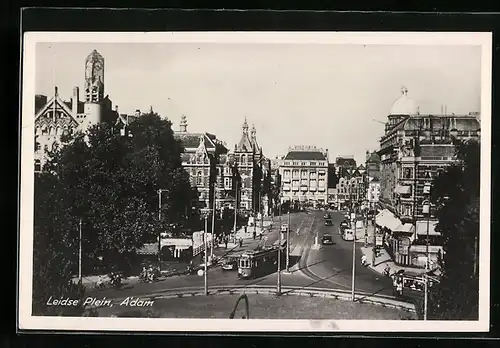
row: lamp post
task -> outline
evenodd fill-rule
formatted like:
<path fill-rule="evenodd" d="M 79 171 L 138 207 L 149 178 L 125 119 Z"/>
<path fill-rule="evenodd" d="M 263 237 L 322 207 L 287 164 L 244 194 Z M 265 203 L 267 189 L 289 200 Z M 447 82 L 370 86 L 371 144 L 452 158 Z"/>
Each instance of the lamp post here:
<path fill-rule="evenodd" d="M 429 261 L 429 232 L 430 216 L 431 210 L 430 197 L 431 183 L 427 182 L 424 186 L 424 194 L 426 194 L 428 199 L 424 203 L 423 209 L 423 213 L 427 213 L 426 230 L 426 258 L 424 278 L 424 320 L 427 320 L 428 306 L 428 281 Z"/>
<path fill-rule="evenodd" d="M 290 254 L 289 256 L 290 250 L 289 244 L 290 240 L 290 223 L 291 219 L 290 214 L 290 208 L 288 211 L 288 223 L 287 227 L 286 246 L 286 273 L 289 273 L 289 264 Z"/>
<path fill-rule="evenodd" d="M 80 219 L 79 222 L 79 274 L 79 283 L 81 286 L 82 282 L 82 219 Z"/>
<path fill-rule="evenodd" d="M 162 193 L 168 190 L 164 189 L 159 189 L 157 190 L 158 196 L 158 220 L 160 223 L 162 214 L 161 215 L 162 199 Z M 158 270 L 161 275 L 161 230 L 159 227 L 158 232 Z"/>
<path fill-rule="evenodd" d="M 211 240 L 210 255 L 210 259 L 213 260 L 214 239 L 215 235 L 215 226 L 216 206 L 216 190 L 214 185 L 213 209 L 212 207 L 212 231 Z"/>
<path fill-rule="evenodd" d="M 207 249 L 207 242 L 208 222 L 208 218 L 210 211 L 209 207 L 208 208 L 203 209 L 202 210 L 204 217 L 204 221 L 205 221 L 203 241 L 204 245 L 204 273 L 203 271 L 204 279 L 204 293 L 206 297 L 208 294 L 208 270 Z"/>
<path fill-rule="evenodd" d="M 279 212 L 279 222 L 280 222 L 279 226 L 278 243 L 278 255 L 277 266 L 278 270 L 277 283 L 277 296 L 281 295 L 281 198 L 278 206 Z"/>
<path fill-rule="evenodd" d="M 352 199 L 352 187 L 350 191 L 351 201 L 351 221 L 354 225 L 353 238 L 352 261 L 352 281 L 351 298 L 354 303 L 355 300 L 355 272 L 356 264 L 355 260 L 356 256 L 356 214 L 354 206 L 354 203 Z"/>

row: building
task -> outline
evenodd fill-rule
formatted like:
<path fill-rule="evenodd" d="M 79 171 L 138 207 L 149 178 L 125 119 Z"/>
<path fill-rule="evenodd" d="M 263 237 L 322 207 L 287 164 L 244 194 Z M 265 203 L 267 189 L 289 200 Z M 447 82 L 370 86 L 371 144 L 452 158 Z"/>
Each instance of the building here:
<path fill-rule="evenodd" d="M 367 185 L 367 190 L 366 195 L 369 206 L 372 209 L 374 209 L 379 201 L 380 193 L 380 178 L 379 180 L 380 172 L 380 156 L 375 152 L 370 153 L 369 151 L 366 151 L 366 171 L 365 173 Z"/>
<path fill-rule="evenodd" d="M 196 188 L 198 192 L 198 197 L 195 206 L 199 209 L 208 208 L 212 209 L 214 189 L 215 186 L 216 209 L 220 209 L 227 206 L 234 204 L 233 180 L 235 163 L 234 156 L 228 150 L 225 143 L 217 139 L 215 135 L 204 132 L 188 132 L 187 127 L 188 125 L 186 116 L 182 115 L 179 131 L 174 132 L 174 136 L 180 141 L 184 148 L 184 152 L 181 157 L 183 167 L 189 175 L 192 187 Z"/>
<path fill-rule="evenodd" d="M 291 201 L 314 205 L 319 204 L 326 204 L 328 200 L 327 190 L 328 186 L 328 151 L 311 146 L 295 146 L 289 148 L 288 153 L 281 162 L 280 173 L 282 184 L 281 190 L 282 192 L 281 202 L 287 201 Z"/>
<path fill-rule="evenodd" d="M 387 216 L 393 215 L 385 224 L 393 226 L 390 229 L 391 249 L 395 257 L 395 261 L 401 264 L 423 265 L 426 255 L 422 255 L 422 245 L 416 245 L 414 249 L 412 244 L 418 244 L 421 239 L 426 236 L 427 219 L 430 219 L 430 235 L 438 237 L 440 233 L 434 230 L 436 222 L 431 209 L 430 214 L 425 214 L 424 207 L 428 205 L 428 192 L 423 188 L 432 184 L 433 178 L 442 170 L 455 161 L 455 148 L 453 144 L 453 138 L 461 140 L 472 139 L 478 139 L 480 132 L 480 124 L 477 113 L 471 113 L 464 115 L 449 114 L 445 112 L 438 114 L 421 114 L 414 100 L 408 97 L 408 90 L 403 87 L 401 91 L 401 95 L 392 106 L 386 122 L 384 135 L 380 138 L 380 149 L 378 153 L 380 157 L 380 196 L 379 201 Z M 430 258 L 437 258 L 437 251 L 433 251 Z"/>
<path fill-rule="evenodd" d="M 356 162 L 353 156 L 341 156 L 336 158 L 334 168 L 335 166 L 336 173 L 338 178 L 343 177 L 350 176 L 352 173 L 357 167 L 357 166 Z"/>
<path fill-rule="evenodd" d="M 64 101 L 60 96 L 57 85 L 54 89 L 54 95 L 48 101 L 46 96 L 40 95 L 35 95 L 35 149 L 34 153 L 35 161 L 35 172 L 39 172 L 47 158 L 47 151 L 51 150 L 61 142 L 61 134 L 71 134 L 77 131 L 84 131 L 93 125 L 103 122 L 116 122 L 118 115 L 117 108 L 113 111 L 111 99 L 104 95 L 104 58 L 94 49 L 85 60 L 84 101 L 80 101 L 80 92 L 79 87 L 74 86 L 71 101 Z"/>
<path fill-rule="evenodd" d="M 234 156 L 241 181 L 241 187 L 238 193 L 238 208 L 244 211 L 252 212 L 256 212 L 261 209 L 260 199 L 262 184 L 262 161 L 265 160 L 262 149 L 257 142 L 255 125 L 253 126 L 249 134 L 249 128 L 246 117 L 242 126 L 242 134 L 239 143 L 235 145 L 234 152 Z"/>
<path fill-rule="evenodd" d="M 372 209 L 376 206 L 379 201 L 380 193 L 380 181 L 377 175 L 372 177 L 368 177 L 368 182 L 367 195 L 366 193 L 368 203 L 370 208 Z"/>

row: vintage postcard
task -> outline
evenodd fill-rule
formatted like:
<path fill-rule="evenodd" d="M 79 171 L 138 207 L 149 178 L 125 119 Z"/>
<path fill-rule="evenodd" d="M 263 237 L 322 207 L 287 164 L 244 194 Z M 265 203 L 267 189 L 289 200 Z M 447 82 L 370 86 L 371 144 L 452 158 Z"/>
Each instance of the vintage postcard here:
<path fill-rule="evenodd" d="M 330 332 L 458 332 L 487 331 L 489 326 L 491 87 L 492 33 L 346 32 L 202 32 L 136 33 L 85 32 L 27 32 L 22 39 L 22 119 L 19 254 L 19 328 L 81 331 Z"/>

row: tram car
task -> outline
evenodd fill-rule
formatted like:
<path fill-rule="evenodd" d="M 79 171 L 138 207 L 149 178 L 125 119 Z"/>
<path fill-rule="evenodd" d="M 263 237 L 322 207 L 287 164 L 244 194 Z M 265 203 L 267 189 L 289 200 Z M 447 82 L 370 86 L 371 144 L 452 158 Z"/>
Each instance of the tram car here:
<path fill-rule="evenodd" d="M 243 279 L 250 279 L 260 277 L 277 271 L 277 265 L 279 250 L 279 244 L 273 244 L 275 245 L 265 247 L 260 250 L 253 250 L 242 252 L 238 261 L 238 278 Z M 283 265 L 285 260 L 285 253 L 286 241 L 283 241 L 281 245 L 281 265 Z"/>

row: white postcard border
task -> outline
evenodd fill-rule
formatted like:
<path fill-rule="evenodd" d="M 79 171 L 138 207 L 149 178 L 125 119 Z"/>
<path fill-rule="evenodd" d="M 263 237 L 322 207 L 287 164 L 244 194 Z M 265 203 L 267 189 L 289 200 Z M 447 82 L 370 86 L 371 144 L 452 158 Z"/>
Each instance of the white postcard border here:
<path fill-rule="evenodd" d="M 491 103 L 492 33 L 424 32 L 216 32 L 77 32 L 29 32 L 24 35 L 23 59 L 22 104 L 20 159 L 21 163 L 19 258 L 19 285 L 18 312 L 19 328 L 29 330 L 98 331 L 148 331 L 152 332 L 167 331 L 210 331 L 225 332 L 229 331 L 282 332 L 302 331 L 307 332 L 333 332 L 337 331 L 354 332 L 481 332 L 489 330 L 490 288 L 490 235 L 491 165 Z M 36 42 L 75 42 L 116 43 L 120 42 L 163 43 L 251 43 L 274 44 L 282 43 L 311 44 L 417 45 L 474 45 L 482 47 L 481 78 L 481 181 L 480 260 L 479 272 L 480 279 L 479 321 L 426 321 L 328 320 L 256 320 L 194 319 L 97 318 L 42 317 L 32 316 L 32 297 L 34 177 L 33 173 L 34 123 L 33 112 L 34 108 L 36 47 Z"/>

